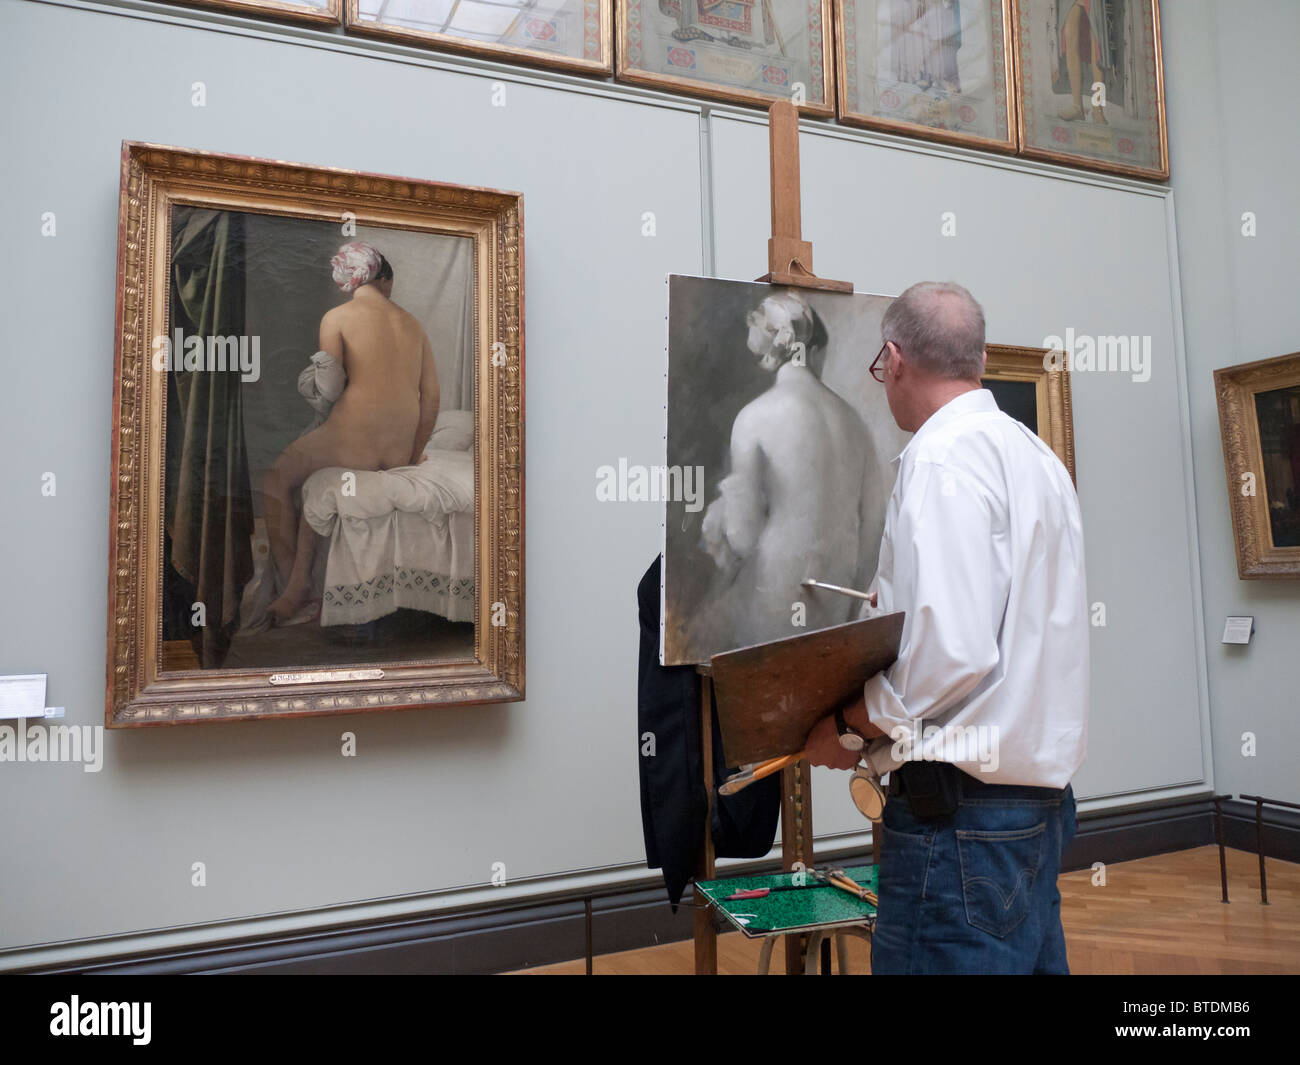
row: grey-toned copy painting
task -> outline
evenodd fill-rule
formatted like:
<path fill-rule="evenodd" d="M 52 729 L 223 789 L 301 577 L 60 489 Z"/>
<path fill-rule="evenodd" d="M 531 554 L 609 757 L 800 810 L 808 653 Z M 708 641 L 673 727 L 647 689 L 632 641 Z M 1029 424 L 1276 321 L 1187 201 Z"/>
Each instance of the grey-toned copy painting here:
<path fill-rule="evenodd" d="M 858 616 L 859 600 L 800 586 L 805 577 L 864 590 L 872 578 L 894 478 L 893 461 L 909 439 L 893 422 L 882 387 L 868 372 L 881 343 L 880 320 L 892 297 L 837 294 L 718 279 L 671 276 L 669 284 L 665 536 L 661 659 L 668 665 L 706 662 L 713 654 L 839 624 Z"/>

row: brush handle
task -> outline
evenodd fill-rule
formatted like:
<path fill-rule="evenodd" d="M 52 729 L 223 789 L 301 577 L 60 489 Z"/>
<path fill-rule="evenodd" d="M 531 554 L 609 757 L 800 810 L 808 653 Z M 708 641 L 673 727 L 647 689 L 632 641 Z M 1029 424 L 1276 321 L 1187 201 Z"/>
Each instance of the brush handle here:
<path fill-rule="evenodd" d="M 876 593 L 867 593 L 837 585 L 824 582 L 810 578 L 802 582 L 803 586 L 828 590 L 866 601 L 872 605 L 876 605 Z"/>
<path fill-rule="evenodd" d="M 797 763 L 806 757 L 806 751 L 801 751 L 794 754 L 780 757 L 759 764 L 744 773 L 731 777 L 719 787 L 719 794 L 723 796 L 733 795 L 751 784 Z"/>

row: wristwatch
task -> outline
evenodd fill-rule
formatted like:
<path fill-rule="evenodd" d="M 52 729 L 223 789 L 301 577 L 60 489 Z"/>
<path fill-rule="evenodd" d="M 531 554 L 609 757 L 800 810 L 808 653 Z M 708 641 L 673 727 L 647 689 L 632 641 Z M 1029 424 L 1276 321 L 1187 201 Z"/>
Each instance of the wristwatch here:
<path fill-rule="evenodd" d="M 847 723 L 841 706 L 834 711 L 835 722 L 841 747 L 850 752 L 860 752 L 865 748 L 867 740 L 865 736 Z"/>

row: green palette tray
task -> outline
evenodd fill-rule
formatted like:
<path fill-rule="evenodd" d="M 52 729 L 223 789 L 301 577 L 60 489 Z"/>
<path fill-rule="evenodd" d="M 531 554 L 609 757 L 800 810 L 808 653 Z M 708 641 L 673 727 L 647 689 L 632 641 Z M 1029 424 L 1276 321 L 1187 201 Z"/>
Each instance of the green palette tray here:
<path fill-rule="evenodd" d="M 776 933 L 794 932 L 807 928 L 875 923 L 876 906 L 830 885 L 815 884 L 809 875 L 809 886 L 798 890 L 774 892 L 763 898 L 727 900 L 726 896 L 747 889 L 791 885 L 796 874 L 785 873 L 773 875 L 729 878 L 697 882 L 696 889 L 737 928 L 752 939 Z M 877 894 L 877 867 L 873 866 L 848 867 L 844 870 L 856 883 Z"/>

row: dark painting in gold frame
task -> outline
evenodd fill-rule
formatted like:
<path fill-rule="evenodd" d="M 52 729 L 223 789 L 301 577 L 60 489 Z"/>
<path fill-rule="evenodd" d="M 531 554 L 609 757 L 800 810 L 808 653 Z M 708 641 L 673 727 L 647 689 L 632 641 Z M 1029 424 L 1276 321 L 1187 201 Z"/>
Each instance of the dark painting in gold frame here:
<path fill-rule="evenodd" d="M 1283 356 L 1216 370 L 1214 376 L 1239 578 L 1244 579 L 1287 578 L 1300 580 L 1300 352 Z"/>
<path fill-rule="evenodd" d="M 122 152 L 110 523 L 106 723 L 115 727 L 344 713 L 521 699 L 524 691 L 523 576 L 523 358 L 522 197 L 516 193 L 128 142 Z M 382 457 L 371 427 L 348 434 L 376 403 L 398 431 Z M 406 342 L 381 343 L 366 314 L 410 328 Z M 257 521 L 291 564 L 283 567 L 276 549 L 258 570 Z M 304 558 L 302 595 L 279 614 Z M 309 461 L 293 479 L 290 454 Z M 354 552 L 359 541 L 375 546 L 367 558 Z"/>
<path fill-rule="evenodd" d="M 1077 484 L 1069 371 L 1061 365 L 1062 359 L 1052 360 L 1052 350 L 989 344 L 986 348 L 987 360 L 982 382 L 994 395 L 1000 409 L 1021 421 L 1045 442 L 1063 463 Z"/>

